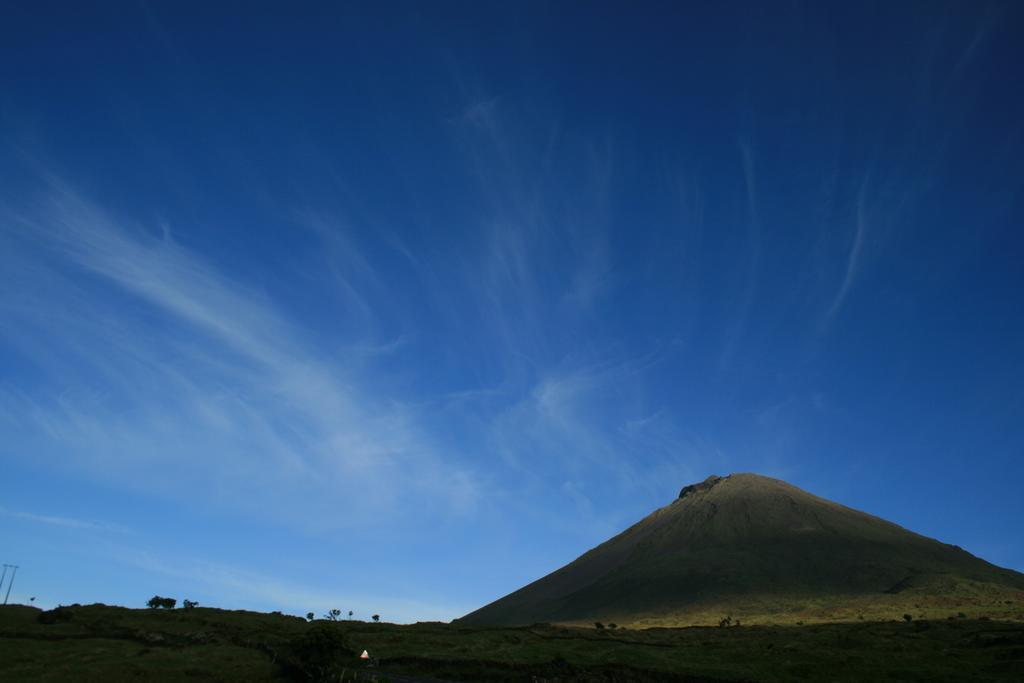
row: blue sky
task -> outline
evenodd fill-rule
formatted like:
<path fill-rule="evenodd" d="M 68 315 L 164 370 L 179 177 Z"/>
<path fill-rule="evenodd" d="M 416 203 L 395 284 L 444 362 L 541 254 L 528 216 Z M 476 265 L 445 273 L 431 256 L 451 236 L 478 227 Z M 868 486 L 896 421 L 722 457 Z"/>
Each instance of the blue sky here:
<path fill-rule="evenodd" d="M 1024 52 L 1018 3 L 914 3 L 378 3 L 284 6 L 277 3 L 28 3 L 5 9 L 0 44 L 0 560 L 21 565 L 11 600 L 142 604 L 155 593 L 223 607 L 321 613 L 333 607 L 397 621 L 453 618 L 540 577 L 674 498 L 682 486 L 715 474 L 755 470 L 1023 570 L 1024 382 L 1023 91 L 1016 86 Z"/>

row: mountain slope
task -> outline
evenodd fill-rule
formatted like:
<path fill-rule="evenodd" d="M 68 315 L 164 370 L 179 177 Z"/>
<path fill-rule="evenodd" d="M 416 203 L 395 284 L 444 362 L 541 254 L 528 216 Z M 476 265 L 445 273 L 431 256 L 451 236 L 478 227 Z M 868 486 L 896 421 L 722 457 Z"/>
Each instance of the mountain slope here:
<path fill-rule="evenodd" d="M 718 612 L 760 604 L 770 611 L 790 604 L 825 599 L 837 606 L 903 604 L 903 597 L 913 596 L 916 605 L 941 596 L 942 607 L 1024 591 L 1024 574 L 996 567 L 960 549 L 911 532 L 895 524 L 818 497 L 782 481 L 753 474 L 732 474 L 683 488 L 678 499 L 555 572 L 460 619 L 461 623 L 505 625 L 545 622 L 588 622 L 597 619 L 614 619 L 628 624 L 656 615 L 675 617 L 677 622 L 711 605 Z"/>

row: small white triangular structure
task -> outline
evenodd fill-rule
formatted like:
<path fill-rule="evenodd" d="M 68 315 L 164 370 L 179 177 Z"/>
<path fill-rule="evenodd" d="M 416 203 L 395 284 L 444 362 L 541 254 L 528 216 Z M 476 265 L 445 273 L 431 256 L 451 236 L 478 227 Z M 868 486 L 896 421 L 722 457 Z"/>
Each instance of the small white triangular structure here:
<path fill-rule="evenodd" d="M 366 649 L 365 651 L 365 648 L 360 656 L 361 659 L 369 659 L 370 657 Z"/>

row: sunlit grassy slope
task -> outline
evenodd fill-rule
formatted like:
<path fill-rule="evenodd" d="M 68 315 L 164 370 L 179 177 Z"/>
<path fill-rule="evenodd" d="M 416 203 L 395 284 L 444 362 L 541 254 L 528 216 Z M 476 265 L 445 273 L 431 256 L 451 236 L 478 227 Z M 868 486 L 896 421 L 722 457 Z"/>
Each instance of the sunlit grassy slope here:
<path fill-rule="evenodd" d="M 634 630 L 541 626 L 492 628 L 437 624 L 398 625 L 357 622 L 306 622 L 295 617 L 203 608 L 167 611 L 94 606 L 64 608 L 56 620 L 32 607 L 0 607 L 0 681 L 217 681 L 306 681 L 371 680 L 401 682 L 439 680 L 471 682 L 502 681 L 930 681 L 1014 681 L 1024 669 L 1024 623 L 952 617 L 933 621 L 861 622 L 829 625 L 712 627 Z M 355 656 L 365 648 L 377 660 L 371 669 Z M 1015 618 L 1024 619 L 1020 606 Z"/>
<path fill-rule="evenodd" d="M 989 564 L 959 548 L 911 532 L 899 526 L 813 495 L 784 482 L 753 474 L 737 474 L 684 488 L 679 498 L 561 569 L 462 618 L 465 624 L 515 625 L 538 622 L 589 623 L 598 620 L 638 626 L 712 624 L 727 615 L 765 624 L 899 617 L 904 612 L 935 618 L 950 610 L 971 614 L 990 611 L 1024 596 L 1024 575 Z"/>

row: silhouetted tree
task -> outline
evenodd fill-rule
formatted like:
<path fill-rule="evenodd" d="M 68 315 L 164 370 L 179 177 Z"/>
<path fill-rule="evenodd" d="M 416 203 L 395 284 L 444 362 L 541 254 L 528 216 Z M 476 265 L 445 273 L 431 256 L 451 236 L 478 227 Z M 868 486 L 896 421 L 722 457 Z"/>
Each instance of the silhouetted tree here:
<path fill-rule="evenodd" d="M 314 612 L 310 611 L 311 612 L 307 612 L 306 616 L 307 620 L 311 622 L 314 620 L 315 616 Z"/>
<path fill-rule="evenodd" d="M 379 614 L 375 614 L 371 617 L 374 622 L 379 622 L 380 618 L 380 616 Z"/>
<path fill-rule="evenodd" d="M 337 621 L 341 613 L 340 609 L 331 609 L 324 617 L 332 621 Z"/>
<path fill-rule="evenodd" d="M 351 610 L 348 611 L 348 616 L 349 620 L 351 620 L 353 616 L 353 611 Z"/>
<path fill-rule="evenodd" d="M 183 608 L 188 609 L 192 609 L 198 606 L 199 602 L 186 599 L 183 602 Z"/>
<path fill-rule="evenodd" d="M 719 627 L 720 627 L 724 628 L 729 626 L 732 622 L 731 616 L 726 616 L 726 617 L 719 621 Z"/>
<path fill-rule="evenodd" d="M 159 596 L 155 596 L 146 603 L 151 608 L 160 608 L 173 609 L 175 606 L 177 601 L 173 598 L 167 598 Z"/>
<path fill-rule="evenodd" d="M 601 622 L 594 622 L 594 624 L 595 628 L 599 630 L 603 630 L 605 627 L 603 623 Z"/>
<path fill-rule="evenodd" d="M 903 614 L 903 618 L 906 622 L 910 622 L 913 618 L 912 615 L 908 614 L 904 613 L 906 614 Z"/>
<path fill-rule="evenodd" d="M 613 623 L 609 623 L 608 626 L 609 629 L 613 629 L 613 630 L 617 628 L 617 624 Z"/>

